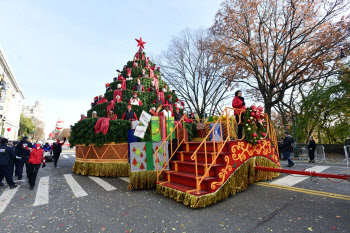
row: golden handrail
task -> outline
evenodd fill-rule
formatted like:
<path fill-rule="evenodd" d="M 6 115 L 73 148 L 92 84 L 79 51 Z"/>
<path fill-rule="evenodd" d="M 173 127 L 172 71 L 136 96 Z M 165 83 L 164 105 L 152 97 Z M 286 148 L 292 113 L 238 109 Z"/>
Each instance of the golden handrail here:
<path fill-rule="evenodd" d="M 171 130 L 169 134 L 166 138 L 154 153 L 153 156 L 153 158 L 157 158 L 158 156 L 158 152 L 161 147 L 163 147 L 170 137 L 171 155 L 168 160 L 168 161 L 165 160 L 166 156 L 165 150 L 163 150 L 164 160 L 164 164 L 162 169 L 158 172 L 159 171 L 158 167 L 159 159 L 156 159 L 157 169 L 157 182 L 159 182 L 159 177 L 160 175 L 167 166 L 171 159 L 178 149 L 182 144 L 185 140 L 185 133 L 184 131 L 184 136 L 180 143 L 179 138 L 179 127 L 182 123 L 182 128 L 185 132 L 185 120 L 183 116 L 180 121 L 178 121 L 174 128 Z M 176 130 L 177 145 L 178 145 L 173 154 L 172 150 L 172 135 L 175 130 Z"/>

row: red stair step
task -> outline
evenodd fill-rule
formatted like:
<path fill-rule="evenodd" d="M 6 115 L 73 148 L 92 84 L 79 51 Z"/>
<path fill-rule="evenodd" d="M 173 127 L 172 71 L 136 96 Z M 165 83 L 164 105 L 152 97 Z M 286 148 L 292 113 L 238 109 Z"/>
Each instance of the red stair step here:
<path fill-rule="evenodd" d="M 192 173 L 183 172 L 177 171 L 164 171 L 165 174 L 164 177 L 165 180 L 187 186 L 191 187 L 196 188 L 196 175 Z M 210 190 L 210 187 L 211 183 L 219 179 L 216 177 L 205 177 L 200 185 L 201 186 L 200 189 L 206 191 Z M 170 177 L 170 181 L 169 179 Z"/>
<path fill-rule="evenodd" d="M 194 173 L 195 175 L 195 162 L 193 161 L 183 161 L 175 160 L 170 162 L 170 169 L 175 171 L 176 165 L 177 163 L 177 171 L 187 172 L 190 173 Z M 220 171 L 220 169 L 225 167 L 225 165 L 223 164 L 214 164 L 210 170 L 209 171 L 209 176 L 214 177 L 218 175 Z M 197 162 L 197 164 L 198 174 L 203 175 L 204 175 L 205 171 L 205 163 L 203 162 Z M 209 169 L 210 164 L 208 161 L 207 166 Z"/>
<path fill-rule="evenodd" d="M 187 151 L 196 151 L 200 145 L 202 143 L 200 142 L 187 142 L 182 144 L 182 150 Z M 214 150 L 213 142 L 207 142 L 206 145 L 206 150 L 209 151 L 213 152 Z M 223 144 L 220 142 L 215 142 L 216 148 L 216 152 L 221 148 L 219 147 Z M 228 151 L 227 144 L 227 142 L 222 150 L 223 152 L 227 152 Z M 204 151 L 205 146 L 203 144 L 198 151 Z"/>
<path fill-rule="evenodd" d="M 195 161 L 191 159 L 192 154 L 193 156 L 193 151 L 178 151 L 176 154 L 176 158 L 177 160 L 181 160 L 181 152 L 183 155 L 183 160 L 186 161 L 193 161 L 193 162 Z M 217 157 L 216 162 L 217 164 L 224 163 L 224 156 L 230 154 L 229 152 L 223 152 Z M 205 162 L 205 152 L 197 152 L 197 162 Z M 207 163 L 212 163 L 212 157 L 211 152 L 207 152 Z"/>
<path fill-rule="evenodd" d="M 172 182 L 166 182 L 162 181 L 164 182 L 159 182 L 157 183 L 163 186 L 167 187 L 180 191 L 184 192 L 192 191 L 191 193 L 191 195 L 194 189 L 195 188 L 187 186 Z M 209 193 L 209 192 L 201 190 L 200 190 L 198 194 L 196 193 L 198 192 L 194 191 L 196 194 L 194 195 L 204 195 Z"/>

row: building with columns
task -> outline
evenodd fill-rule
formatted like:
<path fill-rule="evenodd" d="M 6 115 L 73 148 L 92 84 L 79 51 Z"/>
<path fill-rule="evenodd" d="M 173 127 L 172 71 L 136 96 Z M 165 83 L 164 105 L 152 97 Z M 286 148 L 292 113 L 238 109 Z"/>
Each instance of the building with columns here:
<path fill-rule="evenodd" d="M 15 76 L 10 66 L 2 48 L 0 46 L 0 135 L 9 139 L 10 140 L 16 140 L 18 136 L 19 126 L 20 117 L 22 108 L 22 103 L 24 99 L 23 93 L 19 85 L 16 80 Z"/>

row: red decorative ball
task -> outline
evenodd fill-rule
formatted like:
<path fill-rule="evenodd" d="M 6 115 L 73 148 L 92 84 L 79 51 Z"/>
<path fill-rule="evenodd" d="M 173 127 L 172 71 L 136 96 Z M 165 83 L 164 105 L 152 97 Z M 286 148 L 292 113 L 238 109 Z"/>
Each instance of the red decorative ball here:
<path fill-rule="evenodd" d="M 257 111 L 257 107 L 254 105 L 253 104 L 252 109 L 253 111 Z"/>
<path fill-rule="evenodd" d="M 248 119 L 247 122 L 250 122 L 250 119 Z"/>
<path fill-rule="evenodd" d="M 261 134 L 263 132 L 260 131 L 259 133 Z"/>
<path fill-rule="evenodd" d="M 266 127 L 266 125 L 263 126 Z"/>
<path fill-rule="evenodd" d="M 260 144 L 261 142 L 261 140 L 258 140 L 257 143 Z"/>
<path fill-rule="evenodd" d="M 253 133 L 252 135 L 253 137 L 257 137 L 257 133 Z"/>
<path fill-rule="evenodd" d="M 251 115 L 253 118 L 255 116 L 255 112 L 251 112 L 250 116 Z"/>
<path fill-rule="evenodd" d="M 261 116 L 259 112 L 257 112 L 255 116 L 256 119 L 260 119 Z"/>
<path fill-rule="evenodd" d="M 266 133 L 262 133 L 262 136 L 265 137 L 266 135 Z"/>

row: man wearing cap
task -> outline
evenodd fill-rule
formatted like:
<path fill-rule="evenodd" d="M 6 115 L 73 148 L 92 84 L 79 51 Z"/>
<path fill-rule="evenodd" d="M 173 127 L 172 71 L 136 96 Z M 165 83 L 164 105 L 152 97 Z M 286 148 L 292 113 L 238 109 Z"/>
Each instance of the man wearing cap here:
<path fill-rule="evenodd" d="M 181 117 L 179 110 L 181 109 L 177 108 L 176 109 L 173 115 L 174 116 L 174 120 L 176 121 L 180 121 L 182 116 Z"/>
<path fill-rule="evenodd" d="M 157 99 L 153 101 L 153 104 L 163 104 L 163 102 L 162 102 L 160 94 L 158 92 L 157 97 Z"/>
<path fill-rule="evenodd" d="M 141 84 L 140 79 L 137 79 L 137 83 L 134 85 L 133 90 L 134 91 L 139 91 L 142 92 L 140 91 L 144 92 L 144 86 Z"/>
<path fill-rule="evenodd" d="M 21 158 L 16 160 L 16 169 L 15 174 L 19 175 L 18 176 L 18 180 L 22 180 L 23 176 L 23 170 L 24 164 L 26 164 L 26 168 L 27 170 L 27 165 L 30 154 L 30 151 L 24 149 L 24 147 L 33 148 L 33 147 L 32 143 L 28 141 L 28 137 L 26 136 L 24 136 L 22 140 L 20 142 L 16 149 L 17 149 L 16 154 Z M 28 179 L 28 175 L 27 173 L 27 177 Z"/>
<path fill-rule="evenodd" d="M 2 138 L 0 142 L 1 142 L 0 147 L 0 186 L 4 186 L 2 183 L 4 176 L 6 180 L 11 189 L 18 187 L 14 182 L 13 179 L 13 174 L 10 163 L 11 160 L 16 160 L 16 156 L 15 152 L 12 148 L 7 146 L 8 140 L 9 139 L 3 138 Z"/>
<path fill-rule="evenodd" d="M 167 85 L 164 85 L 162 91 L 163 92 L 167 92 L 168 90 L 167 89 Z"/>
<path fill-rule="evenodd" d="M 27 170 L 28 177 L 29 181 L 30 189 L 33 190 L 34 188 L 37 175 L 38 171 L 40 168 L 41 163 L 43 162 L 42 168 L 43 166 L 43 169 L 46 165 L 45 164 L 44 150 L 41 148 L 39 143 L 37 143 L 33 149 L 31 148 L 26 147 L 25 149 L 29 151 L 30 151 L 30 156 L 28 161 Z"/>
<path fill-rule="evenodd" d="M 138 119 L 136 115 L 132 110 L 132 106 L 130 105 L 127 106 L 127 111 L 123 114 L 122 119 L 123 120 L 128 120 L 133 121 L 131 120 L 136 120 Z"/>
<path fill-rule="evenodd" d="M 98 118 L 97 112 L 95 111 L 93 111 L 92 114 L 92 118 Z"/>
<path fill-rule="evenodd" d="M 178 98 L 176 99 L 174 104 L 176 108 L 180 108 L 181 106 L 181 102 Z"/>
<path fill-rule="evenodd" d="M 168 118 L 172 116 L 172 112 L 170 111 L 169 106 L 168 104 L 164 104 L 163 107 L 164 105 L 164 109 L 161 113 L 161 115 L 167 118 Z"/>
<path fill-rule="evenodd" d="M 59 158 L 62 151 L 62 146 L 66 141 L 66 137 L 64 137 L 64 140 L 62 144 L 59 139 L 58 139 L 56 143 L 53 143 L 52 152 L 53 150 L 54 158 L 54 165 L 55 169 L 57 167 L 57 163 Z"/>
<path fill-rule="evenodd" d="M 110 88 L 110 84 L 108 83 L 105 84 L 106 90 L 106 92 L 113 90 Z"/>
<path fill-rule="evenodd" d="M 128 104 L 133 105 L 137 105 L 142 106 L 142 103 L 140 99 L 138 97 L 137 99 L 137 94 L 136 91 L 133 95 L 133 97 L 129 100 Z"/>

